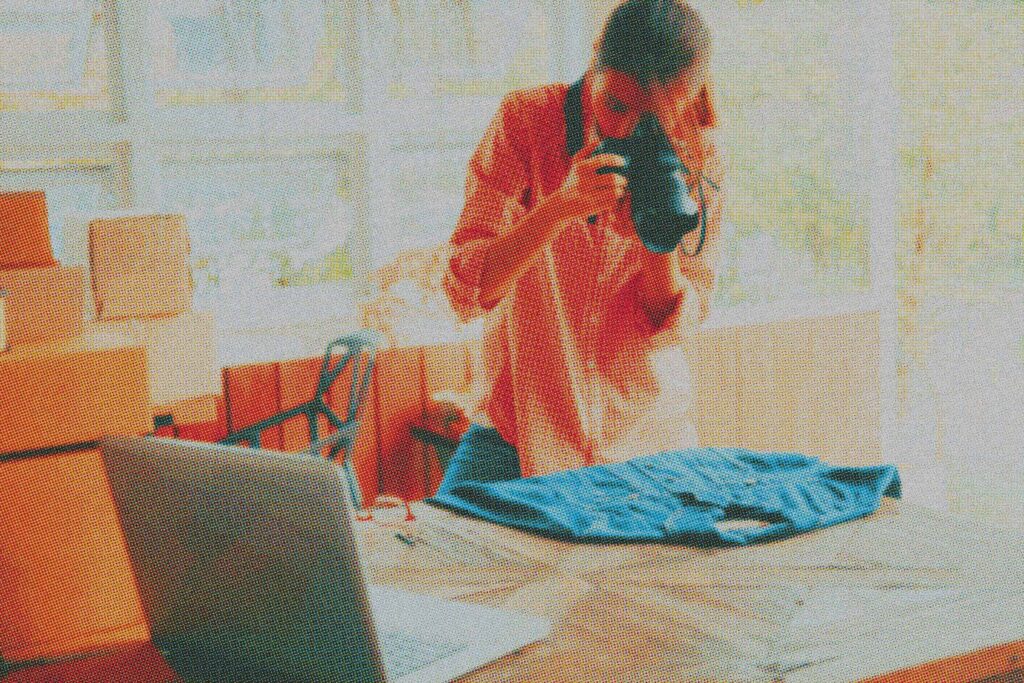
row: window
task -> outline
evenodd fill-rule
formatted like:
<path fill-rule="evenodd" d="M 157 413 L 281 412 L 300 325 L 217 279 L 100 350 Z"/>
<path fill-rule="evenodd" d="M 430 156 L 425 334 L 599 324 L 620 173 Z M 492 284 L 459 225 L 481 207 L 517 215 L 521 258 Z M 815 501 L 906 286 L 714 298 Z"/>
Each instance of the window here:
<path fill-rule="evenodd" d="M 306 101 L 355 103 L 351 70 L 343 46 L 350 38 L 342 3 L 294 0 L 159 0 L 150 14 L 150 35 L 153 40 L 153 75 L 157 104 L 165 106 L 235 104 Z"/>
<path fill-rule="evenodd" d="M 414 96 L 469 96 L 499 98 L 509 90 L 542 82 L 556 74 L 561 56 L 552 24 L 557 16 L 556 2 L 538 0 L 512 3 L 489 0 L 402 2 L 380 3 L 368 0 L 364 2 L 380 63 L 386 65 L 387 91 L 394 97 L 401 99 Z"/>
<path fill-rule="evenodd" d="M 436 144 L 428 146 L 392 148 L 391 153 L 394 165 L 392 180 L 394 202 L 392 219 L 396 228 L 386 239 L 379 239 L 374 241 L 374 261 L 379 265 L 390 263 L 403 251 L 433 247 L 447 239 L 454 228 L 462 208 L 466 168 L 473 150 L 471 146 L 447 146 Z"/>
<path fill-rule="evenodd" d="M 719 146 L 726 164 L 728 200 L 723 221 L 723 250 L 715 307 L 719 309 L 804 299 L 819 299 L 869 292 L 871 285 L 870 242 L 873 163 L 870 126 L 871 67 L 862 50 L 851 49 L 870 28 L 859 3 L 692 2 L 713 30 L 713 63 L 720 116 Z"/>
<path fill-rule="evenodd" d="M 197 306 L 217 311 L 227 329 L 244 326 L 248 311 L 230 287 L 245 280 L 289 301 L 340 287 L 351 293 L 327 307 L 336 312 L 351 303 L 367 273 L 406 252 L 439 244 L 448 237 L 458 218 L 468 158 L 505 92 L 555 80 L 574 81 L 582 72 L 593 40 L 583 18 L 589 10 L 604 17 L 611 8 L 597 1 L 400 0 L 386 4 L 367 0 L 154 0 L 150 2 L 19 0 L 0 9 L 0 29 L 12 54 L 0 61 L 0 110 L 97 108 L 100 119 L 55 119 L 48 124 L 28 123 L 7 138 L 50 137 L 58 148 L 69 131 L 91 145 L 112 140 L 126 148 L 120 194 L 97 201 L 186 212 L 196 255 Z M 717 90 L 722 117 L 721 144 L 729 175 L 725 244 L 716 311 L 789 300 L 862 294 L 872 287 L 869 250 L 872 162 L 863 152 L 871 132 L 857 116 L 867 95 L 869 66 L 846 46 L 868 30 L 859 4 L 697 3 L 715 33 Z M 308 246 L 335 225 L 323 254 Z M 301 318 L 296 305 L 283 308 L 281 325 Z M 64 198 L 55 195 L 50 203 L 60 214 Z"/>
<path fill-rule="evenodd" d="M 224 329 L 238 329 L 257 324 L 297 322 L 355 314 L 351 241 L 355 233 L 356 216 L 344 156 L 288 156 L 276 158 L 238 156 L 227 159 L 184 158 L 164 162 L 160 171 L 165 206 L 186 216 L 192 237 L 193 277 L 196 285 L 195 307 L 216 311 L 218 324 Z M 320 302 L 310 289 L 333 292 L 335 296 Z"/>
<path fill-rule="evenodd" d="M 0 111 L 107 110 L 111 107 L 108 79 L 107 24 L 101 0 L 5 0 L 0 7 Z"/>
<path fill-rule="evenodd" d="M 365 201 L 365 139 L 357 113 L 362 107 L 352 3 L 347 0 L 154 0 L 143 2 L 112 0 L 18 0 L 0 7 L 0 110 L 13 113 L 0 121 L 0 188 L 36 187 L 47 191 L 53 240 L 61 259 L 65 219 L 81 245 L 89 218 L 110 209 L 145 212 L 183 211 L 188 220 L 194 259 L 195 307 L 216 313 L 224 363 L 244 363 L 261 343 L 288 335 L 287 328 L 308 327 L 283 355 L 319 353 L 328 337 L 356 325 L 356 281 L 369 271 Z M 248 330 L 247 348 L 239 349 L 229 338 Z M 332 330 L 311 332 L 310 322 L 328 323 Z M 34 115 L 42 109 L 58 110 L 50 117 Z"/>
<path fill-rule="evenodd" d="M 91 162 L 83 159 L 41 159 L 24 158 L 0 165 L 0 189 L 5 190 L 24 190 L 45 189 L 51 235 L 51 241 L 55 256 L 59 261 L 66 258 L 64 239 L 69 222 L 83 229 L 88 216 L 97 214 L 121 205 L 119 181 L 112 162 L 108 159 L 98 159 Z"/>
<path fill-rule="evenodd" d="M 904 447 L 923 463 L 934 466 L 936 452 L 941 455 L 945 492 L 953 508 L 1005 524 L 1023 514 L 1024 467 L 1019 452 L 1024 439 L 1018 408 L 1024 400 L 1024 200 L 1024 112 L 1019 104 L 1024 100 L 1024 5 L 1010 0 L 948 4 L 918 0 L 902 4 L 898 27 L 897 76 L 901 102 L 898 272 L 900 329 L 899 348 L 900 430 Z"/>
<path fill-rule="evenodd" d="M 553 28 L 564 3 L 535 0 L 517 3 L 483 0 L 460 2 L 432 0 L 425 2 L 364 3 L 371 40 L 372 61 L 387 67 L 367 73 L 371 88 L 381 94 L 371 105 L 384 111 L 379 129 L 373 133 L 388 143 L 382 154 L 387 178 L 381 189 L 392 199 L 387 205 L 392 221 L 373 240 L 374 265 L 379 267 L 392 261 L 402 251 L 439 245 L 449 237 L 461 212 L 467 162 L 502 98 L 508 91 L 562 79 L 567 45 Z"/>
<path fill-rule="evenodd" d="M 66 133 L 88 145 L 121 144 L 126 148 L 120 194 L 101 202 L 186 211 L 196 251 L 197 303 L 244 323 L 238 299 L 226 293 L 246 272 L 278 294 L 343 285 L 359 293 L 361 277 L 406 251 L 440 244 L 452 231 L 461 208 L 466 162 L 503 95 L 512 89 L 580 76 L 593 38 L 583 19 L 589 10 L 602 19 L 611 8 L 595 0 L 465 0 L 400 0 L 388 3 L 361 0 L 154 0 L 135 4 L 113 0 L 15 0 L 0 10 L 5 59 L 0 60 L 0 108 L 20 113 L 41 108 L 99 109 L 96 119 L 61 118 L 15 127 L 7 139 L 42 138 L 64 148 Z M 889 191 L 872 186 L 871 131 L 859 115 L 871 89 L 869 64 L 847 47 L 870 30 L 861 3 L 696 3 L 714 31 L 722 148 L 729 174 L 725 243 L 716 311 L 774 302 L 860 295 L 871 290 L 871 193 Z M 330 240 L 328 254 L 307 253 L 326 221 L 348 231 Z"/>

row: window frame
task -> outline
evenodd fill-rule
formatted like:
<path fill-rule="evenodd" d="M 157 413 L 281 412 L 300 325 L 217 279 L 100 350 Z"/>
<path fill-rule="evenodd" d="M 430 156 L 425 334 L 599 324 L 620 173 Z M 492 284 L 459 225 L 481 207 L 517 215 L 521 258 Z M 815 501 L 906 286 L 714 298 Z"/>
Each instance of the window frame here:
<path fill-rule="evenodd" d="M 359 219 L 352 252 L 356 299 L 369 296 L 374 239 L 395 228 L 388 197 L 392 190 L 393 144 L 402 125 L 388 87 L 388 74 L 366 58 L 373 53 L 368 21 L 357 0 L 331 0 L 334 9 L 350 20 L 355 36 L 344 58 L 350 61 L 355 108 L 338 103 L 298 102 L 204 108 L 204 117 L 189 117 L 187 105 L 158 106 L 148 41 L 131 38 L 148 35 L 153 7 L 149 0 L 103 0 L 112 111 L 66 111 L 0 114 L 0 140 L 38 140 L 62 157 L 75 156 L 75 150 L 103 147 L 116 150 L 117 171 L 123 178 L 120 200 L 124 209 L 161 205 L 160 168 L 165 159 L 183 149 L 230 141 L 259 148 L 266 143 L 239 123 L 247 117 L 289 122 L 269 131 L 280 145 L 297 145 L 319 154 L 348 154 L 360 160 L 355 201 Z M 862 294 L 803 298 L 712 311 L 704 326 L 710 328 L 854 311 L 877 310 L 882 314 L 882 340 L 892 339 L 892 348 L 883 349 L 883 372 L 895 377 L 895 160 L 895 90 L 892 83 L 893 22 L 878 21 L 878 12 L 892 12 L 891 3 L 858 1 L 859 12 L 877 31 L 878 49 L 873 50 L 874 68 L 882 77 L 869 120 L 882 133 L 876 136 L 876 177 L 890 179 L 893 184 L 877 182 L 871 209 L 870 290 Z M 571 83 L 587 68 L 592 40 L 603 18 L 587 0 L 553 1 L 551 72 Z M 480 100 L 459 102 L 460 106 L 478 107 L 480 116 L 492 103 Z M 424 124 L 442 130 L 444 111 L 438 111 L 437 118 Z M 16 153 L 0 148 L 0 156 L 15 158 Z M 243 332 L 242 328 L 225 328 L 223 334 Z"/>

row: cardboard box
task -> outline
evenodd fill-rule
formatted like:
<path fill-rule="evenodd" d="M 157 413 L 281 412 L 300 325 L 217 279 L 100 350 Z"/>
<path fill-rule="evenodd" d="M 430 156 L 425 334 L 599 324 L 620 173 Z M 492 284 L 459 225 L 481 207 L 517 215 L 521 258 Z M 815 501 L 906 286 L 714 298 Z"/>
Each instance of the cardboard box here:
<path fill-rule="evenodd" d="M 50 267 L 56 264 L 53 256 L 49 230 L 48 215 L 44 192 L 38 190 L 18 192 L 0 192 L 0 270 L 45 267 Z"/>
<path fill-rule="evenodd" d="M 209 395 L 185 399 L 171 404 L 155 406 L 153 410 L 154 417 L 170 415 L 175 426 L 186 426 L 214 422 L 217 418 L 217 396 Z"/>
<path fill-rule="evenodd" d="M 84 275 L 81 268 L 68 268 L 59 266 L 34 268 L 0 271 L 0 289 L 7 289 L 6 310 L 6 327 L 8 343 L 13 347 L 21 345 L 75 337 L 83 332 L 83 319 Z"/>
<path fill-rule="evenodd" d="M 190 246 L 184 217 L 180 215 L 155 214 L 93 220 L 89 225 L 89 257 L 91 265 L 91 280 L 97 318 L 101 320 L 115 320 L 133 318 L 149 318 L 177 315 L 191 310 L 193 287 L 189 260 Z"/>
<path fill-rule="evenodd" d="M 87 212 L 79 212 L 71 211 L 64 216 L 63 227 L 63 240 L 60 263 L 67 266 L 80 266 L 83 270 L 85 283 L 84 312 L 84 321 L 91 321 L 97 319 L 93 292 L 91 266 L 89 251 L 89 229 L 90 223 L 103 220 L 108 221 L 118 221 L 145 215 L 156 215 L 161 212 L 144 207 L 137 207 L 131 210 L 123 209 L 95 210 Z"/>
<path fill-rule="evenodd" d="M 92 292 L 90 263 L 88 253 L 88 224 L 94 218 L 90 215 L 72 213 L 65 214 L 63 226 L 61 261 L 62 265 L 79 267 L 82 269 L 85 283 L 83 317 L 85 321 L 95 320 L 95 309 Z"/>
<path fill-rule="evenodd" d="M 100 456 L 96 450 L 0 463 L 0 489 L 9 495 L 0 496 L 0 589 L 4 604 L 0 614 L 0 651 L 7 660 L 18 661 L 70 654 L 146 640 L 150 636 L 134 582 L 130 562 Z"/>
<path fill-rule="evenodd" d="M 0 356 L 0 454 L 50 448 L 93 441 L 109 435 L 149 433 L 153 427 L 152 412 L 148 397 L 145 349 L 138 346 L 127 346 L 117 339 L 107 341 L 90 339 L 83 335 L 72 339 L 17 346 Z"/>
<path fill-rule="evenodd" d="M 220 370 L 216 367 L 216 356 L 214 340 L 214 320 L 212 314 L 203 312 L 191 312 L 164 318 L 92 322 L 87 327 L 87 334 L 92 338 L 122 339 L 125 343 L 136 344 L 146 348 L 148 383 L 152 405 L 166 406 L 201 397 L 221 394 Z"/>

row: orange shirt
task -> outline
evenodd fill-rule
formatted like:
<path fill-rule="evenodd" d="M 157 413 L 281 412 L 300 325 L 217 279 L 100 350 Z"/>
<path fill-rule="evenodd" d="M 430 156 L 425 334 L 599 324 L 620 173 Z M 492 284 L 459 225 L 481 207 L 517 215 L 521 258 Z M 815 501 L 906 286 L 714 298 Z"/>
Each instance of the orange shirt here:
<path fill-rule="evenodd" d="M 450 254 L 443 282 L 448 298 L 461 321 L 485 315 L 484 361 L 489 389 L 474 419 L 494 426 L 518 451 L 523 476 L 532 476 L 646 453 L 629 451 L 640 446 L 622 442 L 625 435 L 643 433 L 660 399 L 687 402 L 687 395 L 661 394 L 665 379 L 655 370 L 655 354 L 668 348 L 688 373 L 679 341 L 707 316 L 715 275 L 721 216 L 721 192 L 704 183 L 708 235 L 702 253 L 694 258 L 676 250 L 687 285 L 674 311 L 656 327 L 641 305 L 639 284 L 646 250 L 630 227 L 623 236 L 614 228 L 613 221 L 629 220 L 628 213 L 604 215 L 592 226 L 583 218 L 569 224 L 540 255 L 497 304 L 487 311 L 479 299 L 484 256 L 495 237 L 508 233 L 539 199 L 559 189 L 569 171 L 563 106 L 569 85 L 558 83 L 513 92 L 506 96 L 468 164 L 464 207 L 450 241 Z M 716 122 L 707 87 L 685 118 L 689 123 L 684 135 L 672 141 L 689 169 L 703 168 L 704 175 L 721 188 L 723 166 L 706 130 Z M 583 102 L 585 144 L 598 135 L 585 88 Z M 665 444 L 671 448 L 695 445 L 681 424 L 678 439 Z M 692 254 L 700 230 L 688 234 L 683 246 Z M 689 387 L 688 377 L 678 385 Z"/>

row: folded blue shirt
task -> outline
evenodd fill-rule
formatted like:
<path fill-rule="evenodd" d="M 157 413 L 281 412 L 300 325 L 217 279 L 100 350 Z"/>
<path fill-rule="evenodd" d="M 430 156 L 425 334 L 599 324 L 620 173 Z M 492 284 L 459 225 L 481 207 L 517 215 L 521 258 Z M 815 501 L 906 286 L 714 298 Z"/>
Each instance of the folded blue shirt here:
<path fill-rule="evenodd" d="M 900 480 L 895 466 L 837 467 L 798 453 L 758 452 L 737 448 L 700 447 L 635 458 L 627 461 L 499 482 L 462 481 L 430 498 L 429 503 L 485 520 L 563 540 L 590 542 L 663 542 L 698 545 L 743 545 L 782 538 L 872 514 L 880 505 L 882 496 L 900 497 Z M 737 528 L 719 523 L 730 520 L 757 520 Z"/>

